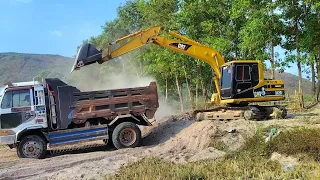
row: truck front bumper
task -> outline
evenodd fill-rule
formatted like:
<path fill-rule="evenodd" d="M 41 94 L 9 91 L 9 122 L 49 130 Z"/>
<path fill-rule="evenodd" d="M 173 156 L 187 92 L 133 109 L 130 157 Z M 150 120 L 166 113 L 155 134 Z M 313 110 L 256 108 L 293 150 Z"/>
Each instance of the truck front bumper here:
<path fill-rule="evenodd" d="M 0 136 L 0 144 L 4 144 L 8 145 L 16 143 L 15 142 L 15 135 L 8 135 L 4 136 Z"/>

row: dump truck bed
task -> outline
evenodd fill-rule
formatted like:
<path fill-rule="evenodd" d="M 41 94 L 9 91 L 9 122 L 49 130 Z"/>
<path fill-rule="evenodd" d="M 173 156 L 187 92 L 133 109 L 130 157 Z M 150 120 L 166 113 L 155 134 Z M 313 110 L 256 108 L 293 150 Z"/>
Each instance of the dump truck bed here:
<path fill-rule="evenodd" d="M 148 119 L 152 119 L 156 111 L 159 106 L 158 99 L 157 87 L 156 82 L 151 82 L 149 86 L 130 88 L 116 89 L 99 91 L 81 92 L 73 92 L 73 106 L 76 108 L 72 111 L 71 115 L 73 119 L 84 120 L 92 118 L 101 117 L 111 120 L 120 115 L 131 114 L 135 116 L 141 116 L 145 115 Z"/>

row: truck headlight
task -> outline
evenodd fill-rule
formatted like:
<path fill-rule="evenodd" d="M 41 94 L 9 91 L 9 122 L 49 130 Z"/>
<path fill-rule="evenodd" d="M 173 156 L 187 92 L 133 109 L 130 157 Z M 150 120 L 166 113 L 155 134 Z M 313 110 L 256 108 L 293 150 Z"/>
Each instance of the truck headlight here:
<path fill-rule="evenodd" d="M 13 135 L 16 133 L 12 130 L 0 130 L 0 135 Z"/>

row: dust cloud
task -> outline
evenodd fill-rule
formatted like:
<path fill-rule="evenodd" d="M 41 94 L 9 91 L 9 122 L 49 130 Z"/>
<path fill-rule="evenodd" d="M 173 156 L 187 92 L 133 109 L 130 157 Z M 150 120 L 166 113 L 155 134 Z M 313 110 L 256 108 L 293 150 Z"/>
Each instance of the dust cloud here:
<path fill-rule="evenodd" d="M 105 90 L 125 88 L 131 88 L 145 86 L 149 86 L 152 81 L 157 82 L 155 78 L 151 76 L 143 75 L 137 71 L 138 68 L 130 66 L 130 70 L 126 70 L 118 67 L 118 71 L 114 70 L 115 63 L 109 62 L 101 68 L 101 65 L 97 64 L 93 64 L 89 66 L 84 67 L 79 71 L 75 71 L 71 74 L 73 81 L 67 83 L 76 87 L 82 91 L 90 91 Z M 159 88 L 158 89 L 159 107 L 155 115 L 155 120 L 159 122 L 162 119 L 167 116 L 176 114 L 175 108 L 168 103 L 165 102 Z M 110 69 L 109 71 L 105 69 Z"/>
<path fill-rule="evenodd" d="M 122 69 L 118 70 L 110 69 L 112 70 L 104 70 L 98 66 L 100 64 L 93 64 L 87 67 L 83 67 L 80 71 L 73 72 L 72 77 L 75 82 L 74 85 L 82 91 L 91 91 L 111 89 L 130 88 L 144 86 L 148 86 L 152 81 L 156 81 L 154 77 L 148 76 L 142 76 L 136 72 L 123 70 Z M 112 66 L 112 64 L 108 66 Z"/>
<path fill-rule="evenodd" d="M 178 113 L 176 109 L 167 103 L 163 101 L 159 101 L 159 107 L 155 114 L 155 120 L 156 118 L 157 122 L 161 122 L 165 117 L 172 115 L 177 115 Z"/>

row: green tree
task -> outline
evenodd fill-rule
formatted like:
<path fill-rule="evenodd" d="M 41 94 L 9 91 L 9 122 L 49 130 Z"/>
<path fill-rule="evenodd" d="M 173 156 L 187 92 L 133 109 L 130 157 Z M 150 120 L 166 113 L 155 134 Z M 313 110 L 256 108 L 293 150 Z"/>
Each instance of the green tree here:
<path fill-rule="evenodd" d="M 273 80 L 275 77 L 275 47 L 281 44 L 281 36 L 284 31 L 284 26 L 280 19 L 280 14 L 276 14 L 277 3 L 267 0 L 258 1 L 250 0 L 235 0 L 233 8 L 233 16 L 246 16 L 246 22 L 243 28 L 239 31 L 239 36 L 241 43 L 238 45 L 241 50 L 241 57 L 244 59 L 258 59 L 263 61 L 266 60 L 270 60 L 271 64 L 271 75 Z"/>
<path fill-rule="evenodd" d="M 302 45 L 301 40 L 302 35 L 305 30 L 306 17 L 307 11 L 305 2 L 300 0 L 280 0 L 280 7 L 282 11 L 283 19 L 284 19 L 287 31 L 285 32 L 285 36 L 286 40 L 283 46 L 287 51 L 287 56 L 286 60 L 288 61 L 295 62 L 297 66 L 299 78 L 299 101 L 300 107 L 304 107 L 303 95 L 302 82 L 302 68 L 303 60 L 301 56 Z M 296 55 L 291 55 L 293 51 Z"/>

